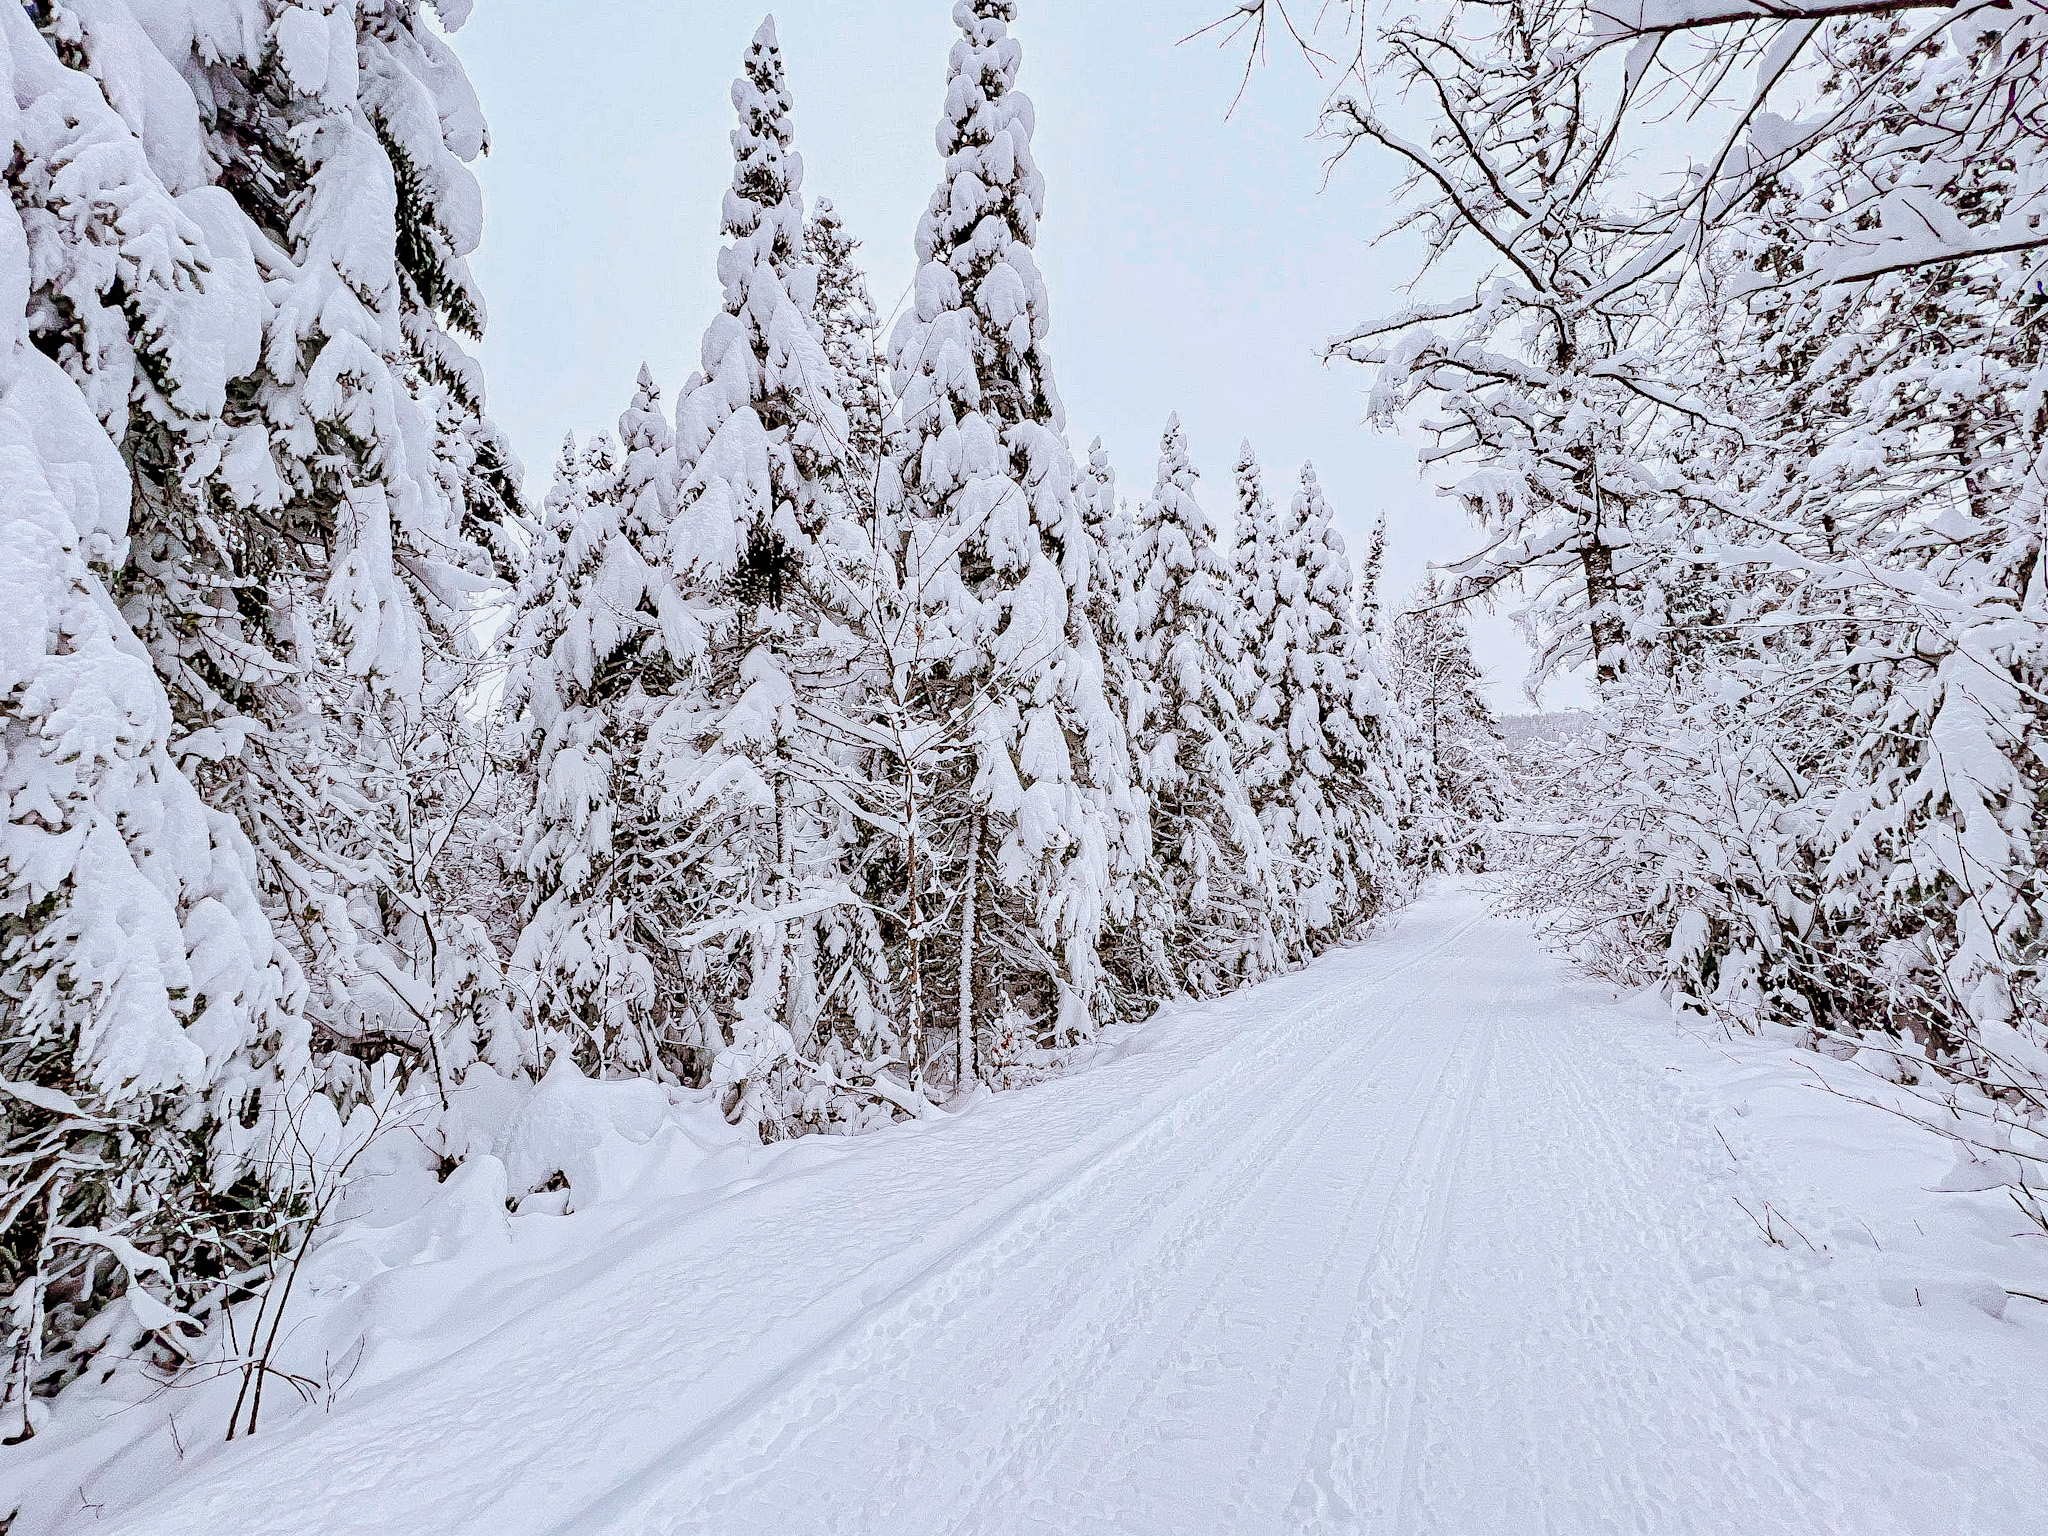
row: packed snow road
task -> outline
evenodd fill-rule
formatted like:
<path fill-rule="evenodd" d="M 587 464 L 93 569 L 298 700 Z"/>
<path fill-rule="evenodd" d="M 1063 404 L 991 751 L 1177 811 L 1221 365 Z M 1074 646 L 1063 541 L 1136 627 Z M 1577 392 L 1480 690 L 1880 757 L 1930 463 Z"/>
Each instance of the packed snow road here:
<path fill-rule="evenodd" d="M 1526 930 L 1455 890 L 1412 907 L 1359 946 L 1276 983 L 1136 1030 L 1122 1055 L 1075 1078 L 980 1103 L 954 1119 L 815 1150 L 778 1176 L 670 1211 L 653 1194 L 574 1269 L 529 1284 L 489 1335 L 197 1470 L 117 1528 L 157 1536 L 412 1532 L 534 1536 L 863 1532 L 1152 1536 L 1154 1532 L 1737 1533 L 2048 1532 L 2039 1321 L 1987 1309 L 1887 1306 L 1855 1251 L 1815 1230 L 1768 1242 L 1739 1156 L 1686 1076 L 1642 1042 L 1677 1037 L 1571 978 Z"/>

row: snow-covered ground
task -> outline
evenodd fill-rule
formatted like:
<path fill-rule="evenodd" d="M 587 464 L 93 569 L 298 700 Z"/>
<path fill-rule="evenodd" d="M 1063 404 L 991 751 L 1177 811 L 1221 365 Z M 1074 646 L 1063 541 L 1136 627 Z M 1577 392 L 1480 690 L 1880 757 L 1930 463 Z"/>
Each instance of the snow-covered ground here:
<path fill-rule="evenodd" d="M 490 1191 L 357 1294 L 369 1342 L 338 1391 L 231 1447 L 185 1410 L 179 1477 L 164 1432 L 75 1477 L 56 1528 L 168 1536 L 750 1532 L 1373 1533 L 2037 1533 L 2048 1529 L 2048 1308 L 2008 1292 L 2048 1293 L 2048 1241 L 2028 1240 L 2004 1191 L 1961 1191 L 1947 1144 L 1890 1113 L 1820 1090 L 1882 1091 L 1866 1074 L 1771 1043 L 1692 1038 L 1646 999 L 1621 1003 L 1572 975 L 1470 889 L 1448 888 L 1307 970 L 1214 1004 L 1179 1008 L 1114 1040 L 1090 1071 L 872 1137 L 745 1148 L 670 1129 L 578 1214 L 496 1217 Z"/>

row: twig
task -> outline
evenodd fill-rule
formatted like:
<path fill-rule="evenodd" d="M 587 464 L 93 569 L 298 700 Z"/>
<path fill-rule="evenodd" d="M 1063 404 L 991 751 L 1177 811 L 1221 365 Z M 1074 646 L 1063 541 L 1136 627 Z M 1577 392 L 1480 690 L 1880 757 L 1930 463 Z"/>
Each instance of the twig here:
<path fill-rule="evenodd" d="M 1738 1197 L 1733 1201 L 1753 1223 L 1769 1243 L 1774 1246 L 1785 1247 L 1784 1243 L 1771 1229 L 1766 1220 L 1760 1220 Z M 1770 1208 L 1767 1204 L 1765 1208 L 1768 1216 Z"/>

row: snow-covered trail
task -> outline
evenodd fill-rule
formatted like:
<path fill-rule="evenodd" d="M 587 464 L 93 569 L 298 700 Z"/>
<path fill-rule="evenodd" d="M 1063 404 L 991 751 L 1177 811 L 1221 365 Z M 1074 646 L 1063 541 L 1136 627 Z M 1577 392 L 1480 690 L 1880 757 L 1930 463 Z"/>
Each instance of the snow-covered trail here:
<path fill-rule="evenodd" d="M 1687 1080 L 1639 1043 L 1657 1029 L 1570 978 L 1521 925 L 1489 916 L 1478 896 L 1453 890 L 1412 907 L 1362 945 L 1253 992 L 1147 1026 L 1124 1056 L 1076 1078 L 978 1104 L 958 1119 L 812 1150 L 776 1178 L 670 1207 L 653 1194 L 570 1272 L 509 1278 L 502 1295 L 474 1299 L 506 1321 L 486 1337 L 200 1468 L 115 1530 L 190 1536 L 419 1532 L 530 1536 L 865 1532 L 1151 1536 L 1151 1532 L 1813 1533 L 2046 1532 L 2042 1330 L 2028 1322 L 1885 1307 L 1855 1254 L 1766 1243 L 1739 1207 L 1745 1171 Z"/>

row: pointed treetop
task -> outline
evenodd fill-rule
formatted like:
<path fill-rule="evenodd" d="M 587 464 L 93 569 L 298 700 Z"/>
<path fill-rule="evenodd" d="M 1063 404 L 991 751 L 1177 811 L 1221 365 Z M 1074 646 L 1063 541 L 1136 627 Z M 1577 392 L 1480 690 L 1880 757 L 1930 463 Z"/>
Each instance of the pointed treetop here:
<path fill-rule="evenodd" d="M 1261 466 L 1249 438 L 1242 441 L 1235 472 L 1240 508 L 1248 512 L 1264 503 L 1263 477 Z"/>
<path fill-rule="evenodd" d="M 742 566 L 774 573 L 765 589 L 777 594 L 819 526 L 821 486 L 839 462 L 849 438 L 841 380 L 826 354 L 817 314 L 819 273 L 808 252 L 801 194 L 803 164 L 795 150 L 791 100 L 773 27 L 764 25 L 750 46 L 731 95 L 739 122 L 731 136 L 736 170 L 724 200 L 724 230 L 730 238 L 717 258 L 724 305 L 703 334 L 701 371 L 681 393 L 667 475 L 675 511 L 664 551 L 677 575 L 724 582 Z"/>
<path fill-rule="evenodd" d="M 793 104 L 772 19 L 765 21 L 748 48 L 741 76 L 734 80 L 730 94 L 739 123 L 730 136 L 735 158 L 735 176 L 724 203 L 723 232 L 740 238 L 754 234 L 762 218 L 797 202 L 802 184 L 802 159 L 790 147 L 794 141 Z M 788 260 L 801 252 L 801 207 L 785 228 L 772 231 L 776 256 Z M 726 281 L 730 305 L 732 280 L 721 260 L 721 277 Z"/>
<path fill-rule="evenodd" d="M 1345 551 L 1345 542 L 1336 526 L 1333 512 L 1312 463 L 1304 462 L 1300 476 L 1301 491 L 1297 499 L 1298 525 L 1305 529 L 1311 539 L 1322 543 L 1341 556 Z"/>
<path fill-rule="evenodd" d="M 1097 436 L 1090 443 L 1085 471 L 1084 500 L 1084 516 L 1090 527 L 1095 529 L 1100 537 L 1105 525 L 1118 514 L 1114 471 L 1101 438 Z"/>
<path fill-rule="evenodd" d="M 625 455 L 623 492 L 642 529 L 650 532 L 665 523 L 670 509 L 665 461 L 674 439 L 660 404 L 661 395 L 648 367 L 643 364 L 638 375 L 634 396 L 618 422 L 619 441 Z"/>
<path fill-rule="evenodd" d="M 1242 443 L 1234 474 L 1237 506 L 1237 558 L 1253 582 L 1258 580 L 1258 567 L 1264 563 L 1275 534 L 1273 508 L 1263 486 L 1263 472 L 1252 445 L 1247 438 Z"/>
<path fill-rule="evenodd" d="M 1030 99 L 1014 88 L 1022 49 L 1006 28 L 1016 9 L 1008 0 L 960 0 L 952 14 L 963 35 L 951 51 L 947 95 L 935 142 L 946 159 L 943 177 L 917 227 L 915 309 L 898 324 L 892 354 L 905 416 L 924 436 L 941 434 L 951 420 L 976 411 L 1004 426 L 1030 420 L 1059 428 L 1065 418 L 1042 346 L 1050 327 L 1047 291 L 1033 252 L 1044 204 L 1044 181 L 1031 152 L 1035 116 Z"/>
<path fill-rule="evenodd" d="M 1197 478 L 1188 455 L 1185 437 L 1178 414 L 1174 412 L 1170 414 L 1161 439 L 1161 454 L 1159 470 L 1161 485 L 1171 478 L 1177 480 L 1183 476 L 1190 480 Z"/>
<path fill-rule="evenodd" d="M 666 447 L 670 438 L 660 407 L 661 393 L 648 367 L 644 363 L 639 371 L 633 397 L 619 421 L 620 440 L 629 453 L 638 448 L 651 446 Z"/>
<path fill-rule="evenodd" d="M 1177 414 L 1171 417 L 1162 435 L 1154 491 L 1141 510 L 1141 561 L 1153 570 L 1152 581 L 1156 584 L 1176 581 L 1167 573 L 1192 571 L 1201 561 L 1203 549 L 1211 543 L 1207 517 L 1194 493 L 1199 477 L 1190 460 Z"/>
<path fill-rule="evenodd" d="M 855 258 L 863 243 L 851 235 L 831 199 L 820 195 L 814 203 L 806 233 L 806 250 L 818 269 L 821 311 L 829 299 L 845 312 L 847 318 L 856 318 L 869 329 L 877 325 L 865 275 Z"/>
<path fill-rule="evenodd" d="M 1386 543 L 1386 518 L 1383 510 L 1376 514 L 1358 577 L 1357 602 L 1367 634 L 1375 633 L 1379 626 L 1381 610 L 1380 590 Z"/>

